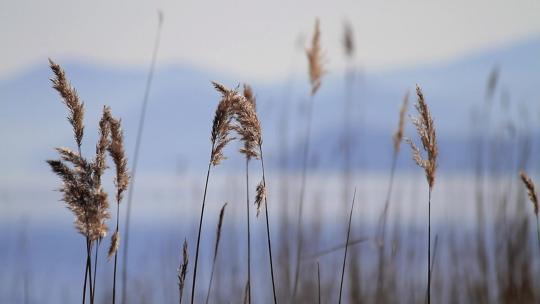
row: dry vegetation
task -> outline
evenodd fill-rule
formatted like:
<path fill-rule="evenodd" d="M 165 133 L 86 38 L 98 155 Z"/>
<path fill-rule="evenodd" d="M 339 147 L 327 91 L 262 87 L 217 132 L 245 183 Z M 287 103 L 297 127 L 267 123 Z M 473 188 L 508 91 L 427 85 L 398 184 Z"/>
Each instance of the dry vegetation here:
<path fill-rule="evenodd" d="M 491 169 L 483 157 L 499 157 L 488 153 L 478 153 L 476 173 L 478 183 L 476 199 L 478 224 L 472 234 L 461 236 L 453 227 L 444 232 L 440 225 L 431 222 L 432 193 L 435 184 L 439 150 L 435 128 L 437 118 L 433 117 L 420 86 L 416 87 L 416 110 L 419 116 L 411 118 L 421 144 L 417 146 L 411 138 L 406 139 L 412 150 L 412 158 L 424 172 L 427 181 L 426 226 L 426 243 L 413 242 L 414 238 L 407 234 L 405 224 L 399 222 L 389 223 L 389 210 L 400 202 L 392 196 L 400 146 L 404 138 L 409 96 L 405 94 L 401 109 L 396 114 L 397 129 L 393 138 L 393 151 L 388 151 L 392 158 L 385 201 L 380 202 L 380 216 L 374 233 L 360 240 L 352 238 L 351 226 L 355 220 L 353 211 L 357 197 L 356 189 L 351 193 L 351 145 L 346 141 L 343 147 L 344 161 L 343 187 L 349 204 L 343 204 L 349 216 L 342 218 L 347 233 L 338 237 L 344 244 L 315 255 L 315 263 L 305 262 L 310 242 L 316 242 L 321 227 L 306 227 L 302 219 L 308 186 L 311 130 L 315 97 L 323 83 L 322 77 L 325 73 L 320 26 L 317 19 L 310 47 L 306 50 L 310 81 L 309 98 L 306 105 L 306 127 L 301 158 L 302 166 L 299 199 L 288 203 L 298 209 L 295 229 L 271 226 L 269 218 L 269 187 L 264 165 L 263 146 L 263 132 L 253 89 L 245 84 L 242 92 L 214 82 L 213 86 L 220 96 L 210 128 L 210 149 L 195 243 L 184 242 L 178 257 L 179 263 L 169 267 L 177 269 L 177 303 L 187 298 L 193 303 L 202 303 L 204 294 L 206 303 L 238 302 L 251 303 L 266 293 L 266 301 L 285 303 L 342 303 L 431 303 L 539 303 L 540 226 L 538 219 L 538 199 L 534 181 L 523 171 L 519 171 L 523 187 L 515 200 L 510 192 L 486 193 L 483 184 Z M 75 217 L 75 228 L 85 239 L 84 277 L 81 293 L 82 302 L 116 302 L 118 253 L 123 251 L 123 289 L 127 291 L 127 243 L 120 244 L 120 205 L 131 180 L 124 148 L 121 120 L 113 117 L 110 108 L 105 105 L 99 125 L 99 133 L 95 156 L 91 160 L 81 154 L 84 132 L 84 105 L 60 65 L 50 60 L 53 75 L 52 83 L 68 110 L 68 120 L 73 129 L 76 150 L 57 148 L 59 159 L 47 161 L 54 173 L 60 177 L 62 198 Z M 201 237 L 204 225 L 212 224 L 205 221 L 207 195 L 214 168 L 226 160 L 225 149 L 233 140 L 241 143 L 240 153 L 245 159 L 246 215 L 246 243 L 233 244 L 238 252 L 246 250 L 245 271 L 234 278 L 215 277 L 214 272 L 225 262 L 219 259 L 226 203 L 221 207 L 211 261 L 202 260 Z M 267 267 L 252 263 L 250 208 L 265 219 L 268 270 L 266 286 L 257 286 L 261 290 L 252 290 L 252 268 L 258 273 Z M 112 286 L 95 279 L 98 268 L 112 267 L 108 264 L 98 265 L 99 246 L 112 231 L 107 257 L 114 260 Z M 354 90 L 354 59 L 355 49 L 352 28 L 346 23 L 343 44 L 348 64 L 345 91 Z M 107 193 L 103 190 L 102 177 L 107 171 L 107 152 L 112 162 L 115 190 L 115 228 L 110 230 L 107 225 L 112 213 Z M 216 279 L 225 287 L 235 281 L 244 286 L 242 295 L 229 299 L 222 298 L 222 293 L 212 293 Z M 345 140 L 354 135 L 349 114 L 354 98 L 347 93 L 343 131 Z M 344 254 L 335 256 L 340 268 L 322 268 L 318 259 L 336 251 Z M 250 186 L 250 165 L 254 162 L 260 163 L 260 181 L 253 190 Z M 198 275 L 199 265 L 204 262 L 212 265 L 208 282 L 202 282 Z M 487 84 L 486 99 L 491 100 L 497 88 L 497 78 L 491 75 Z M 531 246 L 530 218 L 536 219 L 538 248 Z M 151 81 L 150 75 L 137 138 L 136 152 L 140 143 L 148 92 Z M 121 292 L 122 303 L 144 302 L 129 292 Z M 490 138 L 483 138 L 478 141 L 476 149 L 486 151 Z M 486 214 L 484 205 L 491 202 L 497 205 L 496 214 Z M 289 214 L 279 214 L 279 226 L 289 225 Z M 113 291 L 105 300 L 96 296 L 100 289 Z M 523 194 L 526 190 L 532 203 L 530 211 L 526 209 Z M 192 275 L 190 293 L 184 291 L 190 271 Z M 375 251 L 364 250 L 369 244 L 375 244 Z M 420 258 L 427 269 L 418 267 Z M 490 119 L 482 120 L 489 129 Z M 313 268 L 314 272 L 302 271 L 307 267 Z M 250 189 L 255 191 L 255 197 L 250 197 Z M 437 235 L 432 243 L 432 229 Z M 279 231 L 278 237 L 272 236 L 273 231 Z M 137 155 L 132 172 L 134 178 Z M 155 51 L 150 74 L 155 62 Z M 128 201 L 132 202 L 130 188 Z M 188 248 L 194 250 L 190 257 Z"/>

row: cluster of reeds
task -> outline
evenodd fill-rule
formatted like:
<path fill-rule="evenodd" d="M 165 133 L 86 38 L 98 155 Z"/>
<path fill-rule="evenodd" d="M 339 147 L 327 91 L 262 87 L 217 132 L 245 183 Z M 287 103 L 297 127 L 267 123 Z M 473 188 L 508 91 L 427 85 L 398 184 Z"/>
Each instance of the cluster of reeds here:
<path fill-rule="evenodd" d="M 64 71 L 61 66 L 49 59 L 54 76 L 51 80 L 54 88 L 60 95 L 68 110 L 68 120 L 72 126 L 77 149 L 77 151 L 62 147 L 57 149 L 61 159 L 47 161 L 51 168 L 63 181 L 60 190 L 63 194 L 63 200 L 75 216 L 75 228 L 86 238 L 86 257 L 85 276 L 82 299 L 84 304 L 86 297 L 86 286 L 89 285 L 90 303 L 94 303 L 95 295 L 97 266 L 99 245 L 102 239 L 106 237 L 108 230 L 106 223 L 110 216 L 108 197 L 102 186 L 102 176 L 107 168 L 106 155 L 108 151 L 116 170 L 115 179 L 116 193 L 115 198 L 117 207 L 116 228 L 111 240 L 110 248 L 108 253 L 109 257 L 115 256 L 113 287 L 113 304 L 115 300 L 116 272 L 116 262 L 119 245 L 119 207 L 124 191 L 128 188 L 129 178 L 126 159 L 124 150 L 123 137 L 120 120 L 113 117 L 109 107 L 104 106 L 102 117 L 99 123 L 99 137 L 94 158 L 90 161 L 82 155 L 82 143 L 84 132 L 84 105 L 77 93 L 67 79 Z M 92 249 L 95 245 L 95 252 L 94 269 L 92 269 Z"/>
<path fill-rule="evenodd" d="M 197 240 L 192 288 L 192 296 L 191 303 L 195 301 L 195 294 L 196 278 L 201 232 L 204 214 L 209 177 L 211 168 L 220 164 L 225 158 L 223 151 L 227 144 L 236 138 L 232 136 L 235 132 L 244 145 L 239 151 L 246 156 L 246 178 L 247 188 L 249 185 L 248 164 L 250 159 L 255 158 L 260 160 L 262 172 L 262 180 L 257 187 L 257 192 L 255 203 L 258 215 L 264 203 L 266 222 L 267 238 L 274 302 L 277 303 L 275 288 L 270 231 L 268 213 L 266 190 L 266 182 L 262 144 L 263 144 L 261 126 L 255 108 L 255 99 L 252 91 L 249 86 L 245 86 L 243 95 L 237 91 L 226 88 L 224 85 L 214 82 L 214 87 L 222 96 L 214 115 L 211 134 L 211 150 L 206 179 L 201 210 Z M 250 289 L 249 272 L 246 286 L 248 301 L 250 300 Z M 218 235 L 215 248 L 214 259 L 217 255 L 219 237 L 221 229 L 218 227 Z M 249 201 L 249 187 L 247 190 L 247 200 Z M 248 229 L 248 253 L 250 235 Z M 249 218 L 249 204 L 248 205 L 248 220 Z M 222 221 L 222 215 L 219 220 Z"/>

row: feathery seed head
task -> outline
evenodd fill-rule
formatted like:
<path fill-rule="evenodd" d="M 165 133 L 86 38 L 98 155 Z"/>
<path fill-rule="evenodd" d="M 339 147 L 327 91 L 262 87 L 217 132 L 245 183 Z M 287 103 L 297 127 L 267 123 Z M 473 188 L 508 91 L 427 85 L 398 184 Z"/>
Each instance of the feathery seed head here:
<path fill-rule="evenodd" d="M 344 28 L 343 45 L 345 53 L 348 58 L 352 58 L 354 56 L 355 50 L 354 36 L 352 26 L 349 21 L 344 23 Z"/>
<path fill-rule="evenodd" d="M 225 159 L 223 152 L 224 147 L 235 138 L 230 137 L 230 131 L 234 129 L 232 123 L 233 115 L 233 106 L 243 97 L 235 90 L 231 90 L 216 82 L 212 82 L 216 90 L 221 93 L 222 97 L 217 107 L 213 121 L 211 136 L 211 139 L 213 147 L 211 158 L 212 165 L 217 166 L 221 161 Z"/>
<path fill-rule="evenodd" d="M 413 158 L 418 165 L 424 169 L 429 187 L 432 188 L 435 180 L 435 173 L 437 166 L 438 149 L 434 124 L 432 117 L 426 102 L 425 101 L 421 88 L 417 85 L 416 90 L 418 98 L 415 107 L 418 113 L 418 117 L 412 117 L 412 122 L 416 129 L 421 141 L 423 149 L 428 156 L 424 159 L 420 150 L 411 139 L 407 139 L 407 141 L 410 145 L 413 153 Z"/>
<path fill-rule="evenodd" d="M 109 153 L 115 165 L 116 171 L 115 184 L 117 189 L 116 198 L 118 204 L 122 199 L 124 191 L 127 189 L 129 182 L 129 176 L 127 166 L 127 159 L 125 155 L 125 152 L 123 140 L 123 132 L 121 126 L 121 120 L 113 118 L 109 110 L 103 113 L 106 117 L 110 128 L 111 139 L 110 144 L 108 148 Z"/>
<path fill-rule="evenodd" d="M 520 171 L 520 177 L 525 186 L 526 187 L 528 192 L 529 198 L 533 205 L 535 215 L 539 216 L 538 215 L 539 211 L 539 203 L 535 185 L 531 178 L 523 171 Z"/>
<path fill-rule="evenodd" d="M 120 244 L 120 235 L 118 230 L 116 230 L 113 235 L 111 239 L 111 243 L 108 252 L 108 259 L 111 259 L 117 252 L 119 248 Z"/>
<path fill-rule="evenodd" d="M 400 147 L 403 137 L 404 133 L 405 115 L 407 111 L 408 105 L 409 93 L 407 92 L 404 98 L 399 114 L 399 119 L 398 128 L 395 133 L 393 137 L 394 145 L 394 151 L 395 153 L 399 152 Z"/>
<path fill-rule="evenodd" d="M 320 35 L 321 37 L 319 21 L 318 18 L 315 23 L 314 33 L 312 39 L 310 48 L 307 49 L 306 52 L 309 68 L 309 74 L 311 86 L 311 95 L 313 96 L 317 92 L 321 85 L 321 79 L 325 72 L 323 65 L 323 56 L 320 43 Z"/>
<path fill-rule="evenodd" d="M 75 139 L 78 147 L 81 146 L 84 133 L 84 103 L 80 101 L 77 91 L 71 85 L 67 79 L 64 71 L 60 65 L 49 59 L 50 68 L 51 68 L 55 76 L 51 80 L 53 87 L 61 96 L 63 102 L 69 110 L 68 119 L 73 128 Z"/>
<path fill-rule="evenodd" d="M 264 202 L 266 199 L 266 188 L 264 184 L 264 181 L 262 181 L 257 185 L 256 192 L 256 196 L 255 203 L 257 210 L 257 215 L 258 217 L 260 213 Z"/>

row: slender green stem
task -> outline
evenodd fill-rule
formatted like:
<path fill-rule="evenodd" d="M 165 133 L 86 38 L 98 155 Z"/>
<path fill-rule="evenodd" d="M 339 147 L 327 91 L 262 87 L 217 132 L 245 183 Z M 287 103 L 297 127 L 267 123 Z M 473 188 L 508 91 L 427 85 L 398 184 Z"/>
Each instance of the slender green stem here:
<path fill-rule="evenodd" d="M 307 121 L 304 145 L 303 151 L 302 168 L 301 182 L 300 195 L 298 216 L 297 225 L 297 250 L 295 270 L 294 281 L 293 293 L 291 299 L 294 302 L 297 293 L 300 269 L 300 262 L 302 254 L 303 237 L 302 234 L 302 221 L 303 205 L 305 196 L 307 168 L 308 162 L 310 141 L 311 127 L 312 123 L 313 101 L 313 96 L 311 96 L 307 106 Z"/>
<path fill-rule="evenodd" d="M 344 276 L 346 261 L 348 249 L 348 244 L 350 237 L 350 233 L 352 220 L 352 216 L 354 208 L 356 192 L 356 188 L 353 195 L 353 197 L 352 204 L 349 216 L 349 220 L 348 224 L 347 235 L 346 243 L 342 267 L 341 279 L 340 286 L 339 299 L 338 303 L 341 303 L 342 297 L 342 293 L 344 278 Z"/>
<path fill-rule="evenodd" d="M 122 304 L 126 304 L 127 302 L 126 295 L 127 297 L 127 271 L 129 244 L 129 235 L 130 227 L 131 209 L 137 169 L 139 154 L 147 109 L 150 90 L 155 69 L 160 42 L 160 37 L 162 25 L 162 18 L 159 14 L 159 22 L 150 67 L 147 79 L 143 101 L 142 108 L 140 115 L 137 135 L 133 160 L 133 164 L 131 174 L 131 179 L 130 186 L 128 190 L 127 205 L 124 244 L 123 248 L 124 248 L 122 263 Z"/>
<path fill-rule="evenodd" d="M 274 273 L 271 242 L 269 223 L 268 205 L 267 200 L 267 194 L 264 197 L 266 225 L 267 235 L 267 239 L 269 255 L 269 260 L 271 272 L 271 277 L 273 296 L 274 304 L 277 304 L 277 299 L 275 286 Z M 268 194 L 265 174 L 264 160 L 263 156 L 262 147 L 259 143 L 259 149 L 261 162 L 263 182 L 263 186 Z"/>
<path fill-rule="evenodd" d="M 193 276 L 192 285 L 192 289 L 191 304 L 194 304 L 195 294 L 196 278 L 197 272 L 199 252 L 201 233 L 205 206 L 208 184 L 212 161 L 211 162 L 212 157 L 211 156 L 208 166 L 205 185 L 202 203 L 200 216 L 198 232 L 196 250 L 194 269 Z M 214 149 L 215 144 L 216 143 L 212 142 L 212 147 L 211 151 L 215 150 Z"/>

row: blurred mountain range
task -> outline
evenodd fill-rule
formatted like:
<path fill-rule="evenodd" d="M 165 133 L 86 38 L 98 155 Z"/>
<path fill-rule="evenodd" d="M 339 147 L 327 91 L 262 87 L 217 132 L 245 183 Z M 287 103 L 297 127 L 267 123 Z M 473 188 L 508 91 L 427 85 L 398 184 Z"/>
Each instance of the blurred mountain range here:
<path fill-rule="evenodd" d="M 434 116 L 441 148 L 440 169 L 451 171 L 472 168 L 471 146 L 478 138 L 481 113 L 491 112 L 490 134 L 498 136 L 500 147 L 511 147 L 528 140 L 536 154 L 540 121 L 540 37 L 467 55 L 455 60 L 393 70 L 369 71 L 356 66 L 352 94 L 351 120 L 354 168 L 366 170 L 388 170 L 392 148 L 392 135 L 396 128 L 399 108 L 406 92 L 411 94 L 409 113 L 413 113 L 415 83 L 421 85 Z M 209 81 L 216 80 L 232 87 L 245 82 L 252 84 L 256 93 L 264 134 L 266 155 L 274 169 L 281 167 L 297 168 L 306 120 L 304 113 L 308 90 L 307 74 L 292 73 L 280 81 L 269 83 L 254 82 L 249 79 L 235 79 L 223 72 L 209 71 L 186 65 L 158 65 L 151 91 L 139 167 L 144 172 L 202 172 L 207 164 L 210 146 L 209 135 L 213 113 L 219 97 Z M 49 170 L 43 160 L 56 156 L 53 146 L 74 146 L 64 107 L 50 85 L 51 72 L 44 57 L 43 61 L 28 69 L 0 79 L 0 136 L 2 144 L 0 155 L 4 161 L 0 175 L 5 177 L 29 174 L 44 174 Z M 147 73 L 146 69 L 121 66 L 105 66 L 93 63 L 55 58 L 64 68 L 86 105 L 86 131 L 84 152 L 87 156 L 93 153 L 97 133 L 96 128 L 102 105 L 111 105 L 114 115 L 123 119 L 128 154 L 132 155 Z M 342 161 L 343 125 L 346 83 L 344 71 L 329 71 L 314 101 L 311 166 L 324 170 L 340 169 Z M 486 100 L 486 88 L 489 76 L 495 69 L 499 73 L 497 87 L 492 100 Z M 239 146 L 234 143 L 227 153 L 231 159 L 223 165 L 231 170 L 241 159 L 233 150 Z M 411 168 L 410 152 L 403 147 L 400 168 Z M 407 136 L 415 135 L 409 123 Z"/>

